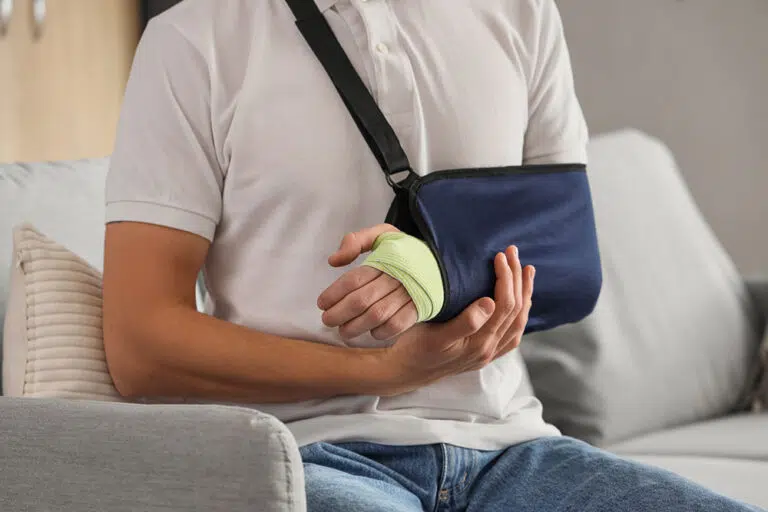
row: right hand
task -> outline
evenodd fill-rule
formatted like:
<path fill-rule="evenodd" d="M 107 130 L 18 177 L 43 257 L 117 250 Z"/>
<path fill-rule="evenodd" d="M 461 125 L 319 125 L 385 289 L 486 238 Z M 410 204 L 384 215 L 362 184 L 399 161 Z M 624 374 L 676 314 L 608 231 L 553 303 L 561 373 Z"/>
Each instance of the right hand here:
<path fill-rule="evenodd" d="M 339 333 L 342 339 L 349 340 L 369 331 L 373 339 L 386 340 L 394 338 L 418 322 L 418 312 L 412 299 L 403 285 L 394 278 L 370 266 L 358 266 L 343 275 L 322 292 L 317 301 L 318 307 L 323 311 L 322 320 L 327 327 L 338 327 Z M 339 248 L 328 260 L 333 267 L 342 267 L 350 264 L 362 254 L 371 251 L 379 235 L 390 232 L 399 232 L 397 228 L 388 224 L 383 224 L 347 234 L 343 239 Z"/>
<path fill-rule="evenodd" d="M 388 365 L 391 387 L 383 394 L 393 396 L 411 391 L 448 376 L 480 369 L 518 347 L 527 323 L 530 310 L 535 269 L 531 266 L 522 267 L 515 247 L 509 247 L 505 252 L 495 255 L 494 264 L 496 276 L 495 294 L 496 300 L 486 297 L 479 299 L 466 308 L 457 318 L 443 324 L 418 324 L 402 334 L 384 355 L 384 364 Z"/>

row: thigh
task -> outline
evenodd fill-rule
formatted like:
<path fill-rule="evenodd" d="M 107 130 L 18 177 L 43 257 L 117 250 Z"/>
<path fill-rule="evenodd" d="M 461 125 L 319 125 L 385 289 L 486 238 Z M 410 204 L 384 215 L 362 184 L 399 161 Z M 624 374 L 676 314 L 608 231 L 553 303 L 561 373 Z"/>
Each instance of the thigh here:
<path fill-rule="evenodd" d="M 556 437 L 540 439 L 509 448 L 486 466 L 468 493 L 468 512 L 498 512 L 512 510 L 519 512 L 548 511 L 611 512 L 680 511 L 735 512 L 759 510 L 710 491 L 671 472 L 626 460 L 571 438 Z"/>
<path fill-rule="evenodd" d="M 397 475 L 387 468 L 355 453 L 332 445 L 320 443 L 301 448 L 304 465 L 306 496 L 308 512 L 332 512 L 349 511 L 372 512 L 410 511 L 417 512 L 423 511 L 421 500 L 401 483 Z"/>

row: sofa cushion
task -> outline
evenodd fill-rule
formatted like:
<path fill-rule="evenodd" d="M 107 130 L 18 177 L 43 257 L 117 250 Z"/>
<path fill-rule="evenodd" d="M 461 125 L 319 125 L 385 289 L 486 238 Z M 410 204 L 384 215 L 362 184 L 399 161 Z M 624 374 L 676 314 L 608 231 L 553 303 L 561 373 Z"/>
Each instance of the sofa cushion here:
<path fill-rule="evenodd" d="M 594 138 L 590 145 L 590 175 L 605 282 L 595 312 L 583 322 L 527 336 L 521 347 L 537 395 L 544 405 L 545 419 L 559 427 L 564 433 L 602 446 L 657 430 L 719 416 L 732 409 L 744 393 L 759 341 L 759 321 L 754 303 L 734 265 L 702 217 L 685 186 L 668 149 L 661 142 L 634 130 Z"/>
<path fill-rule="evenodd" d="M 104 187 L 108 165 L 108 159 L 95 159 L 66 162 L 27 164 L 0 164 L 0 325 L 2 325 L 6 308 L 12 253 L 12 231 L 15 226 L 24 222 L 30 222 L 54 239 L 66 246 L 99 270 L 102 265 L 104 222 Z M 0 333 L 0 346 L 2 343 L 2 333 Z"/>
<path fill-rule="evenodd" d="M 760 460 L 768 463 L 768 413 L 763 414 L 740 414 L 653 433 L 611 446 L 610 451 L 623 454 L 718 457 Z"/>
<path fill-rule="evenodd" d="M 660 455 L 634 455 L 626 457 L 632 460 L 671 471 L 718 493 L 768 510 L 768 487 L 760 483 L 768 480 L 768 462 L 751 460 L 722 458 L 717 457 L 674 456 Z"/>
<path fill-rule="evenodd" d="M 14 245 L 15 263 L 13 271 L 11 298 L 6 316 L 6 336 L 3 348 L 3 392 L 5 396 L 86 399 L 108 401 L 122 401 L 107 368 L 102 329 L 102 279 L 99 271 L 64 247 L 45 237 L 29 225 L 22 225 L 14 231 Z"/>

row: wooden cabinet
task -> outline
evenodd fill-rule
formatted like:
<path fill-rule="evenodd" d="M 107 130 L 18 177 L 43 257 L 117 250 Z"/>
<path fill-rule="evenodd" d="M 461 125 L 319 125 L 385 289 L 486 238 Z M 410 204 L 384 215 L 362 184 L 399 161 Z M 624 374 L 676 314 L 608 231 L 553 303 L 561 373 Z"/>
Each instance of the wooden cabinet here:
<path fill-rule="evenodd" d="M 138 0 L 0 0 L 0 14 L 3 3 L 14 6 L 4 36 L 0 26 L 0 162 L 72 159 L 109 155 L 112 150 L 122 97 L 140 32 L 140 12 Z"/>

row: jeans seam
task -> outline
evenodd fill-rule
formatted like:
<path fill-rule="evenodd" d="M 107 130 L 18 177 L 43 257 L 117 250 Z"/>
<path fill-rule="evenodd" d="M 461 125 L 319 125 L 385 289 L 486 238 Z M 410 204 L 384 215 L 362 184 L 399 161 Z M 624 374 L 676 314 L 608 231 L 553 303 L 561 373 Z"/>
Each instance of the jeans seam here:
<path fill-rule="evenodd" d="M 441 458 L 441 473 L 438 479 L 438 484 L 435 499 L 435 505 L 432 512 L 438 512 L 441 505 L 440 495 L 446 482 L 448 470 L 447 453 L 446 444 L 440 443 L 436 449 L 439 453 Z"/>
<path fill-rule="evenodd" d="M 476 450 L 466 450 L 465 453 L 470 453 L 471 455 L 462 471 L 463 475 L 461 481 L 453 486 L 452 490 L 458 493 L 463 493 L 469 486 L 469 481 L 476 467 L 477 463 L 477 454 Z"/>

